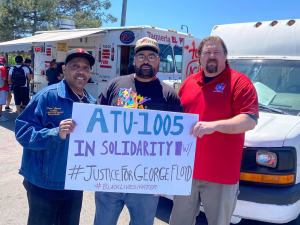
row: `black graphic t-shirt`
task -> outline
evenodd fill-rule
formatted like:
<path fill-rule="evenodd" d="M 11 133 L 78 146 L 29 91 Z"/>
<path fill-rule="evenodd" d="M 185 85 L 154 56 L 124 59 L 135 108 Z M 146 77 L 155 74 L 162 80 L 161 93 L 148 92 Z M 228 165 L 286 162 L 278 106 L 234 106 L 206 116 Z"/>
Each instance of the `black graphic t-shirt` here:
<path fill-rule="evenodd" d="M 162 80 L 156 79 L 150 82 L 141 82 L 134 78 L 134 74 L 130 74 L 132 75 L 123 76 L 113 79 L 107 86 L 97 100 L 97 104 L 104 105 L 117 106 L 119 107 L 134 108 L 167 111 L 174 112 L 183 112 L 183 108 L 181 104 L 180 99 L 174 89 L 166 84 Z"/>

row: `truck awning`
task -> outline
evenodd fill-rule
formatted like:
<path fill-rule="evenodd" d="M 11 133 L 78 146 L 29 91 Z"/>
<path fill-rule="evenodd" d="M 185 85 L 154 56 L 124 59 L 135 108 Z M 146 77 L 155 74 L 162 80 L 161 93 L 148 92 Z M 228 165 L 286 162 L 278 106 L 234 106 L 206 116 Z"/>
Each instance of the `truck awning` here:
<path fill-rule="evenodd" d="M 34 35 L 34 36 L 18 39 L 6 42 L 0 43 L 0 53 L 7 52 L 14 52 L 21 51 L 28 52 L 33 44 L 36 44 L 48 42 L 59 41 L 77 38 L 86 36 L 97 33 L 103 32 L 105 30 L 97 29 L 94 29 L 90 30 L 80 30 L 74 31 L 76 30 L 60 31 L 53 32 L 51 31 L 47 32 Z"/>

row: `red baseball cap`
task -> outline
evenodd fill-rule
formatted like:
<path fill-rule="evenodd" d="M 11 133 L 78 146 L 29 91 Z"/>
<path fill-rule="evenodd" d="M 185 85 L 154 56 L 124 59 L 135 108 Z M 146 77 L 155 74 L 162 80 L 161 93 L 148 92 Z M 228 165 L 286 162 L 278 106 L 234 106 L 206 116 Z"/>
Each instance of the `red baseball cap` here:
<path fill-rule="evenodd" d="M 4 65 L 6 61 L 5 58 L 6 57 L 0 56 L 0 64 Z"/>

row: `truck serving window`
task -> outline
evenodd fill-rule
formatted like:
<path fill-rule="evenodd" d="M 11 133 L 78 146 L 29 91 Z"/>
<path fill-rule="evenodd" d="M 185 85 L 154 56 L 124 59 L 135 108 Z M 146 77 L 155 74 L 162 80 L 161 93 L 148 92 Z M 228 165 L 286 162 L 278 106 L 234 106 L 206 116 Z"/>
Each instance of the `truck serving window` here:
<path fill-rule="evenodd" d="M 259 103 L 276 109 L 279 109 L 290 114 L 298 115 L 300 111 L 300 61 L 298 60 L 265 59 L 261 60 L 245 59 L 231 59 L 230 64 L 231 68 L 240 72 L 246 75 L 250 78 L 254 85 L 258 94 Z"/>
<path fill-rule="evenodd" d="M 174 49 L 175 63 L 177 72 L 180 73 L 181 73 L 182 61 L 182 47 L 175 46 Z"/>
<path fill-rule="evenodd" d="M 160 60 L 159 72 L 170 73 L 174 73 L 175 69 L 174 67 L 174 63 L 172 47 L 169 45 L 167 45 L 159 44 L 160 52 L 159 54 Z"/>

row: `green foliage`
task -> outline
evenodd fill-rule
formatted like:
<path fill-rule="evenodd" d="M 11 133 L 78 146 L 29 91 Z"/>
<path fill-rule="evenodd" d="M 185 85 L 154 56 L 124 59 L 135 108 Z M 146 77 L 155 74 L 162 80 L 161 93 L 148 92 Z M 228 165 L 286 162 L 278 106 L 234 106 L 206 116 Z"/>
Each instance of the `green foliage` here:
<path fill-rule="evenodd" d="M 65 19 L 74 20 L 76 28 L 94 28 L 102 26 L 102 22 L 116 22 L 117 18 L 102 11 L 108 9 L 112 6 L 109 0 L 99 1 L 101 0 L 4 0 L 0 2 L 0 42 L 19 38 L 33 35 L 35 31 L 46 30 L 54 30 L 59 29 L 60 20 Z"/>
<path fill-rule="evenodd" d="M 102 22 L 109 22 L 107 21 L 116 22 L 118 19 L 110 14 L 106 14 L 103 10 L 108 10 L 111 6 L 110 1 L 88 0 L 62 0 L 58 2 L 59 6 L 57 8 L 62 19 L 70 19 L 75 21 L 75 25 L 77 29 L 84 28 L 96 28 L 102 26 Z"/>

